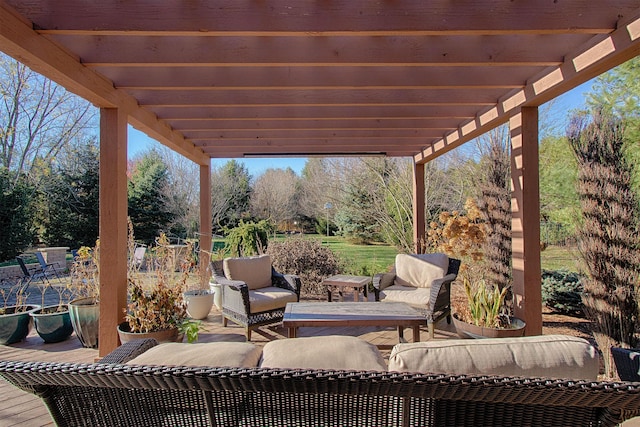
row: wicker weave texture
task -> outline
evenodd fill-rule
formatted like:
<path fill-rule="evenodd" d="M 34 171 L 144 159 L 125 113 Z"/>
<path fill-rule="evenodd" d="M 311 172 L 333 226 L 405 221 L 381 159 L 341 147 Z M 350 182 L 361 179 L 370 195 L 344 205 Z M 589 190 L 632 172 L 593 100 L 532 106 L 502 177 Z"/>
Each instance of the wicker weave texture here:
<path fill-rule="evenodd" d="M 629 417 L 640 415 L 640 384 L 496 377 L 409 374 L 408 373 L 225 368 L 165 367 L 99 364 L 67 364 L 20 362 L 0 362 L 0 375 L 13 384 L 43 397 L 58 425 L 87 426 L 237 425 L 242 426 L 274 425 L 299 426 L 364 426 L 499 425 L 614 425 Z"/>

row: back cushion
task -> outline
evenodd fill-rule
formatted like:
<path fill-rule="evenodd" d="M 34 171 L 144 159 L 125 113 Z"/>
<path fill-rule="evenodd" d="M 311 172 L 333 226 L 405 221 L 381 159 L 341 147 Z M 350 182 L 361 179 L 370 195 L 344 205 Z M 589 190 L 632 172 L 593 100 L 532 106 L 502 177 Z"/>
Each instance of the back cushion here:
<path fill-rule="evenodd" d="M 426 288 L 430 288 L 433 280 L 439 279 L 445 276 L 448 269 L 448 258 L 446 254 L 438 253 L 432 254 L 423 254 L 419 255 L 397 254 L 395 264 L 396 276 L 394 280 L 394 285 Z"/>
<path fill-rule="evenodd" d="M 251 343 L 242 342 L 213 342 L 192 344 L 182 343 L 165 343 L 155 346 L 126 363 L 136 365 L 195 366 L 220 367 L 257 367 L 262 353 L 261 348 Z"/>
<path fill-rule="evenodd" d="M 321 336 L 315 337 L 294 338 L 271 341 L 264 346 L 259 367 L 264 368 L 316 369 L 341 370 L 387 371 L 387 367 L 383 357 L 376 346 L 356 337 L 348 336 Z"/>
<path fill-rule="evenodd" d="M 245 282 L 250 290 L 258 289 L 271 286 L 272 284 L 271 277 L 272 269 L 269 255 L 262 255 L 258 256 L 237 258 L 226 258 L 223 262 L 223 268 L 225 276 L 231 280 L 236 280 Z"/>
<path fill-rule="evenodd" d="M 516 338 L 465 339 L 422 342 L 396 345 L 393 349 L 389 361 L 389 371 L 432 373 L 467 374 L 513 376 L 579 379 L 596 380 L 599 370 L 599 357 L 596 349 L 585 340 L 580 338 L 560 335 L 547 335 Z"/>

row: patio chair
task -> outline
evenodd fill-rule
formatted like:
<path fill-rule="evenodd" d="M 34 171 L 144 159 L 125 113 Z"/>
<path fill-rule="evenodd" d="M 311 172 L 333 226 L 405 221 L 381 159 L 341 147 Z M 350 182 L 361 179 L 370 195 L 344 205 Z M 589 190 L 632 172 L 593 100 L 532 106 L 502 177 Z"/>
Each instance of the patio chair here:
<path fill-rule="evenodd" d="M 626 381 L 640 382 L 640 349 L 634 349 L 611 347 L 612 358 L 613 357 L 617 372 L 621 380 Z"/>
<path fill-rule="evenodd" d="M 299 301 L 301 284 L 299 277 L 292 275 L 283 275 L 273 269 L 270 258 L 267 254 L 263 256 L 236 258 L 227 258 L 222 261 L 216 261 L 212 263 L 212 269 L 215 282 L 220 285 L 222 292 L 222 306 L 223 326 L 227 326 L 228 319 L 245 327 L 246 340 L 251 341 L 251 330 L 262 326 L 282 322 L 286 303 Z"/>
<path fill-rule="evenodd" d="M 20 287 L 23 294 L 33 281 L 41 281 L 44 283 L 50 283 L 47 277 L 42 270 L 39 270 L 35 268 L 28 268 L 25 263 L 23 257 L 15 257 L 22 271 L 23 275 L 20 279 L 22 283 Z"/>
<path fill-rule="evenodd" d="M 374 292 L 376 301 L 391 301 L 407 303 L 422 313 L 426 318 L 430 339 L 434 339 L 434 323 L 446 317 L 448 323 L 451 324 L 450 285 L 456 279 L 461 261 L 440 253 L 433 254 L 397 254 L 392 272 L 376 274 L 373 279 Z"/>
<path fill-rule="evenodd" d="M 53 274 L 60 282 L 61 280 L 57 270 L 62 270 L 61 266 L 57 262 L 53 263 L 47 263 L 42 253 L 38 251 L 34 253 L 40 265 L 42 274 L 43 274 L 49 278 L 49 274 Z"/>
<path fill-rule="evenodd" d="M 142 245 L 138 246 L 134 249 L 134 251 L 133 260 L 137 269 L 141 269 L 145 268 L 145 262 L 146 246 Z"/>

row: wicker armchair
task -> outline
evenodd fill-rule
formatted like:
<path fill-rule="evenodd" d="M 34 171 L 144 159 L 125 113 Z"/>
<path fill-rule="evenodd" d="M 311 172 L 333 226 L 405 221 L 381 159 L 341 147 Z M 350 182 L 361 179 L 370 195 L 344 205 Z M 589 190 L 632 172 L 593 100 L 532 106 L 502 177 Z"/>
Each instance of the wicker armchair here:
<path fill-rule="evenodd" d="M 460 260 L 447 257 L 443 254 L 406 255 L 401 254 L 396 257 L 396 264 L 391 272 L 387 273 L 376 274 L 373 279 L 373 284 L 376 301 L 386 300 L 403 302 L 407 303 L 422 313 L 425 317 L 428 325 L 429 339 L 434 339 L 434 324 L 443 318 L 447 317 L 447 322 L 451 324 L 450 286 L 456 278 L 460 267 Z M 400 267 L 398 263 L 416 258 L 429 262 L 434 258 L 447 266 L 445 275 L 434 280 L 429 284 L 406 283 L 398 286 L 396 272 Z M 423 297 L 417 297 L 419 293 Z"/>
<path fill-rule="evenodd" d="M 621 380 L 628 381 L 640 382 L 640 349 L 633 349 L 612 347 L 611 352 L 613 357 L 617 372 Z"/>
<path fill-rule="evenodd" d="M 267 254 L 259 257 L 233 258 L 227 258 L 223 261 L 216 261 L 212 263 L 212 269 L 215 282 L 219 284 L 222 292 L 222 305 L 223 325 L 227 326 L 228 319 L 245 327 L 245 333 L 247 341 L 251 341 L 251 330 L 262 326 L 282 322 L 286 303 L 299 301 L 301 284 L 299 277 L 292 275 L 283 275 L 274 270 Z M 262 284 L 260 279 L 256 280 L 256 276 L 262 276 Z"/>

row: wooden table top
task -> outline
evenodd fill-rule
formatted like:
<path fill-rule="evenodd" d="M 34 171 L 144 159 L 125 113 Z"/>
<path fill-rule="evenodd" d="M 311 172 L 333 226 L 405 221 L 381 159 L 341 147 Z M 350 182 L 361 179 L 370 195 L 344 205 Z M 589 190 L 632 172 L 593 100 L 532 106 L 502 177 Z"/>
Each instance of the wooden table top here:
<path fill-rule="evenodd" d="M 335 325 L 350 326 L 366 326 L 370 325 L 379 326 L 408 326 L 426 324 L 426 318 L 407 304 L 398 302 L 353 302 L 311 303 L 303 302 L 301 303 L 288 303 L 285 309 L 283 323 L 284 327 Z"/>
<path fill-rule="evenodd" d="M 361 287 L 366 285 L 372 281 L 372 278 L 367 276 L 340 275 L 335 275 L 327 278 L 322 281 L 324 285 L 334 286 L 355 287 Z"/>

